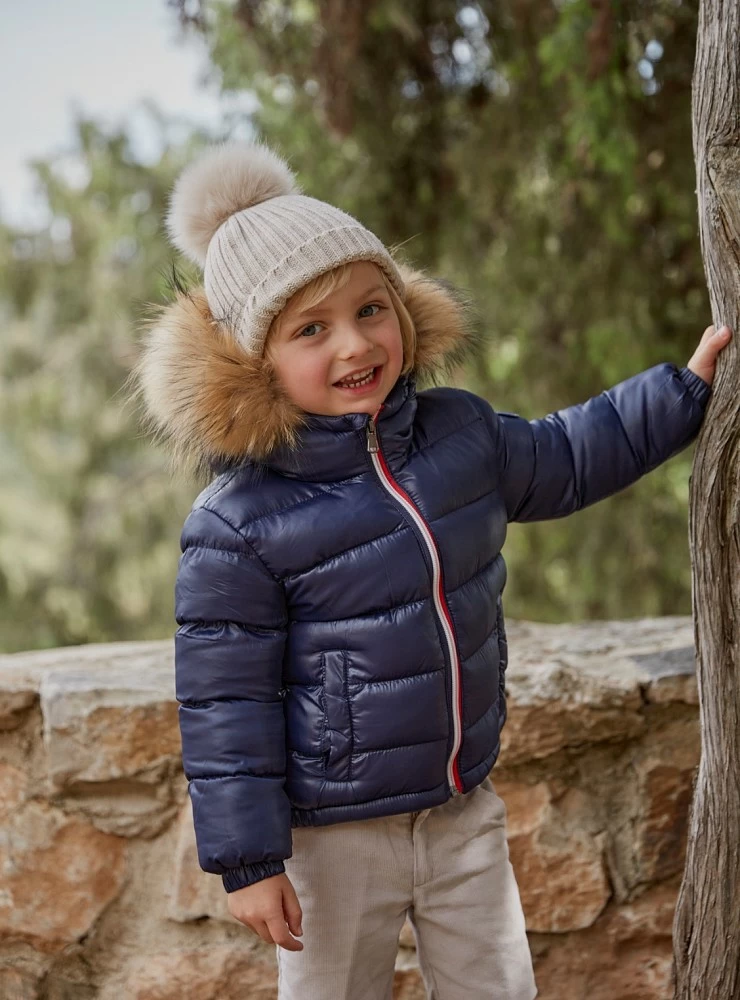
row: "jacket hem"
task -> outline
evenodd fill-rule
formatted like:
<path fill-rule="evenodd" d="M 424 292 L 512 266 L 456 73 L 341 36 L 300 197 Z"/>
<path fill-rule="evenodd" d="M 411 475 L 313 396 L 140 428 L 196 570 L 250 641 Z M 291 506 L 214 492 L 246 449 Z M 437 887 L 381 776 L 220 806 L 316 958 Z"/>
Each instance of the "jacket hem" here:
<path fill-rule="evenodd" d="M 424 791 L 384 797 L 365 802 L 306 809 L 293 807 L 291 811 L 291 827 L 295 827 L 328 825 L 336 823 L 373 818 L 421 810 L 442 804 L 452 796 L 446 780 L 433 788 Z"/>
<path fill-rule="evenodd" d="M 425 791 L 385 797 L 366 802 L 307 809 L 292 807 L 291 812 L 291 828 L 321 826 L 419 811 L 443 804 L 451 798 L 449 785 L 446 780 L 439 785 Z M 461 772 L 463 790 L 462 794 L 466 794 L 483 781 L 489 774 L 499 754 L 500 739 L 491 753 L 473 768 Z"/>

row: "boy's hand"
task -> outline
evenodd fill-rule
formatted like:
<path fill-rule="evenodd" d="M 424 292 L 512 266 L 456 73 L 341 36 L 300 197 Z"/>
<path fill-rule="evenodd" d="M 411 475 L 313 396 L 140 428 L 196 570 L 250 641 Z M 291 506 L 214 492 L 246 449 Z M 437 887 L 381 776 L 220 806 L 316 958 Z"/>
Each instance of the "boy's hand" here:
<path fill-rule="evenodd" d="M 301 921 L 302 911 L 295 891 L 287 875 L 285 873 L 272 876 L 228 894 L 227 906 L 231 915 L 254 931 L 268 944 L 276 944 L 288 950 L 295 951 L 303 950 L 303 944 L 290 935 L 302 935 Z"/>
<path fill-rule="evenodd" d="M 715 326 L 709 326 L 705 331 L 697 348 L 687 366 L 693 372 L 702 378 L 707 384 L 712 385 L 714 378 L 717 354 L 731 341 L 732 334 L 728 326 L 724 326 L 715 332 Z"/>

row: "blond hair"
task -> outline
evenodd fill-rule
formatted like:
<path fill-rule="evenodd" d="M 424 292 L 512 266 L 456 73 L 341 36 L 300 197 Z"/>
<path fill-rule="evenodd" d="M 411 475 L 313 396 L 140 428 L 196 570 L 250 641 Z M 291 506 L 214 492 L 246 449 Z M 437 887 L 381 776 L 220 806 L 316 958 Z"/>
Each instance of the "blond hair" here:
<path fill-rule="evenodd" d="M 353 261 L 338 266 L 321 274 L 307 283 L 292 296 L 282 311 L 275 316 L 268 330 L 265 345 L 265 356 L 268 356 L 271 338 L 280 331 L 283 317 L 287 308 L 298 310 L 307 311 L 317 306 L 332 293 L 345 287 L 350 280 Z M 416 330 L 410 314 L 383 270 L 378 265 L 374 265 L 380 274 L 390 298 L 392 306 L 398 318 L 403 348 L 403 364 L 401 376 L 413 369 L 416 352 Z"/>

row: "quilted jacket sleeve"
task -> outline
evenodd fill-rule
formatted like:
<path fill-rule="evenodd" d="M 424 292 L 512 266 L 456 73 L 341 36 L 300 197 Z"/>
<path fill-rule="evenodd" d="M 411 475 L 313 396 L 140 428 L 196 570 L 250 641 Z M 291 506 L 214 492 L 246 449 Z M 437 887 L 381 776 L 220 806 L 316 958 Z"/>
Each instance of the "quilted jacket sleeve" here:
<path fill-rule="evenodd" d="M 199 861 L 203 870 L 221 875 L 227 893 L 284 871 L 283 860 L 292 856 L 290 805 L 284 789 L 286 762 L 284 713 L 281 688 L 287 617 L 282 588 L 240 534 L 211 510 L 194 508 L 184 524 L 175 593 L 175 673 L 184 770 L 189 783 Z"/>
<path fill-rule="evenodd" d="M 712 388 L 688 368 L 679 369 L 673 363 L 663 363 L 641 372 L 584 403 L 566 408 L 531 422 L 515 414 L 498 412 L 487 406 L 486 417 L 499 460 L 502 489 L 509 521 L 535 521 L 563 517 L 620 491 L 689 445 L 698 433 Z"/>

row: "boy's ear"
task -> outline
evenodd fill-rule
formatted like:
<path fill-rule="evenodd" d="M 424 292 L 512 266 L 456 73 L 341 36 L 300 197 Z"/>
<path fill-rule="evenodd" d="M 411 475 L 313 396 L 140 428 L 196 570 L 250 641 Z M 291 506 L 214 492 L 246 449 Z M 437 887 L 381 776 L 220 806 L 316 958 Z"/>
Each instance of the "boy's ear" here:
<path fill-rule="evenodd" d="M 412 319 L 416 332 L 416 347 L 413 369 L 422 377 L 428 377 L 434 381 L 462 362 L 475 347 L 478 341 L 475 332 L 470 299 L 447 281 L 432 278 L 406 264 L 397 263 L 405 285 L 405 295 L 404 304 Z"/>

